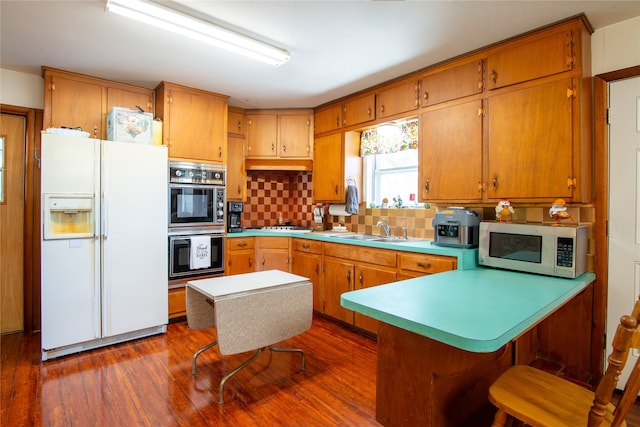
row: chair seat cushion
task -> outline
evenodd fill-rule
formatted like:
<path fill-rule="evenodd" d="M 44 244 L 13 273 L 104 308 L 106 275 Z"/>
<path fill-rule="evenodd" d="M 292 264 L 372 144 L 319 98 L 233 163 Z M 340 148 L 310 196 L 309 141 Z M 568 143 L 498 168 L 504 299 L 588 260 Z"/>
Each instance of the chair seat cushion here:
<path fill-rule="evenodd" d="M 492 385 L 489 390 L 489 400 L 497 407 L 518 419 L 533 426 L 560 427 L 567 427 L 586 426 L 589 412 L 594 400 L 594 393 L 576 384 L 538 369 L 525 365 L 515 365 L 502 374 Z M 611 424 L 613 417 L 609 412 L 600 426 L 607 426 Z"/>

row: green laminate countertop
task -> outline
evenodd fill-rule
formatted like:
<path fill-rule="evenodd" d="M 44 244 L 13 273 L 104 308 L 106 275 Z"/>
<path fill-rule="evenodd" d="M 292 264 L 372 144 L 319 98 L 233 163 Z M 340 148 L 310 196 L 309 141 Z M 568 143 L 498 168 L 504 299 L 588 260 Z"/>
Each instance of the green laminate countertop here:
<path fill-rule="evenodd" d="M 249 229 L 238 233 L 228 233 L 226 238 L 232 238 L 262 236 L 290 237 L 314 240 L 351 245 L 373 247 L 408 252 L 457 257 L 458 270 L 474 269 L 477 265 L 477 248 L 457 248 L 435 245 L 432 240 L 420 239 L 410 239 L 405 241 L 399 240 L 393 243 L 361 240 L 351 240 L 335 236 L 347 236 L 355 233 L 338 233 L 329 231 L 319 232 L 310 232 L 302 233 L 298 232 L 276 231 L 253 230 Z"/>
<path fill-rule="evenodd" d="M 479 267 L 471 270 L 456 270 L 344 293 L 341 297 L 341 306 L 373 318 L 464 350 L 475 352 L 491 352 L 497 350 L 539 322 L 587 287 L 596 278 L 593 273 L 587 272 L 575 279 L 559 278 Z"/>

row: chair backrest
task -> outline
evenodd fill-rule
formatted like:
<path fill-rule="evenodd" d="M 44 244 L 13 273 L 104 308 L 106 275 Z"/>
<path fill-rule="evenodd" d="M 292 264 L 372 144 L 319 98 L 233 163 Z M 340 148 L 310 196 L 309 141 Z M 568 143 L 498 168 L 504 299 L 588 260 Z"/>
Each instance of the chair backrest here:
<path fill-rule="evenodd" d="M 632 314 L 622 316 L 613 339 L 613 349 L 608 358 L 608 365 L 605 373 L 599 383 L 595 393 L 594 403 L 590 410 L 588 422 L 588 427 L 596 427 L 600 426 L 612 398 L 621 372 L 626 363 L 629 353 L 632 348 L 640 349 L 640 331 L 638 327 L 640 320 L 640 298 L 635 304 Z M 628 412 L 635 401 L 640 389 L 640 358 L 638 358 L 627 382 L 623 394 L 614 411 L 614 418 L 611 427 L 619 427 L 625 419 Z"/>

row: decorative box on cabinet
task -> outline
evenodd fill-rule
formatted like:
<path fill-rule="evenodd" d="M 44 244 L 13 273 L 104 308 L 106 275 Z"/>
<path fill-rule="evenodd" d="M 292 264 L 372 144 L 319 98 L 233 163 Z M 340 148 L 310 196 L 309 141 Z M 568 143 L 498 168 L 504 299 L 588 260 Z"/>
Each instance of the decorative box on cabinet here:
<path fill-rule="evenodd" d="M 235 238 L 226 238 L 226 262 L 225 275 L 231 275 L 247 273 L 255 271 L 255 237 L 239 237 Z"/>
<path fill-rule="evenodd" d="M 346 194 L 347 178 L 352 177 L 358 185 L 359 194 L 362 194 L 361 182 L 362 184 L 362 163 L 359 152 L 360 144 L 359 132 L 332 133 L 315 139 L 314 146 L 314 168 L 316 172 L 313 176 L 313 197 L 314 203 L 324 202 L 335 203 L 344 203 Z"/>
<path fill-rule="evenodd" d="M 163 120 L 163 141 L 169 148 L 169 157 L 173 159 L 180 159 L 221 163 L 226 163 L 227 120 L 228 116 L 227 96 L 217 94 L 162 81 L 156 88 L 157 110 L 157 116 Z"/>
<path fill-rule="evenodd" d="M 480 93 L 484 90 L 484 85 L 483 60 L 475 60 L 427 75 L 420 80 L 420 103 L 421 107 L 425 107 L 460 98 Z"/>

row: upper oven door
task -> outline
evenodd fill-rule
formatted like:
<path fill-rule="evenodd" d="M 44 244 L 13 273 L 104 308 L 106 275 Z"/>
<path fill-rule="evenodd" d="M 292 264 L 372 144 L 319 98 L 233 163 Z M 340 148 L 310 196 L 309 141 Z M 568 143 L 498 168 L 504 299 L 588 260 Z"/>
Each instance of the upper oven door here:
<path fill-rule="evenodd" d="M 179 184 L 169 184 L 169 201 L 170 205 L 169 210 L 169 226 L 215 225 L 217 225 L 216 218 L 216 190 L 214 186 L 201 185 Z"/>

